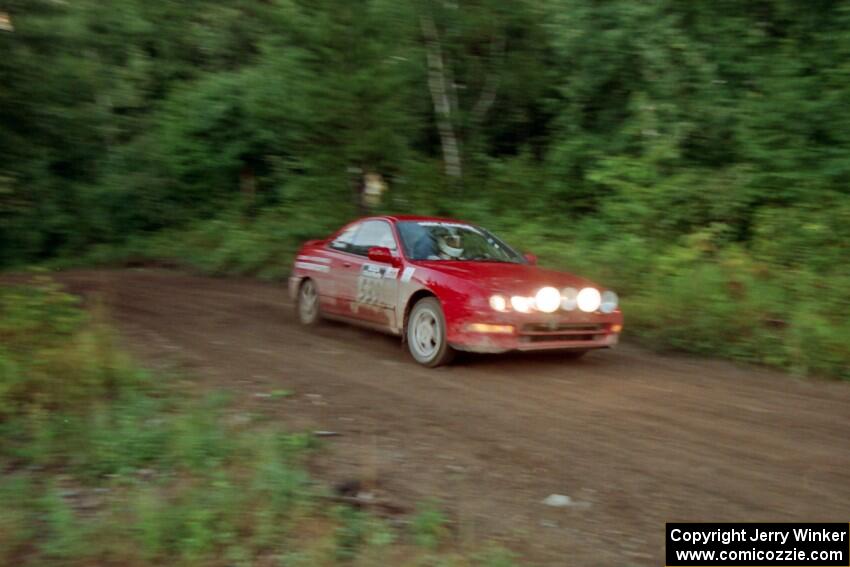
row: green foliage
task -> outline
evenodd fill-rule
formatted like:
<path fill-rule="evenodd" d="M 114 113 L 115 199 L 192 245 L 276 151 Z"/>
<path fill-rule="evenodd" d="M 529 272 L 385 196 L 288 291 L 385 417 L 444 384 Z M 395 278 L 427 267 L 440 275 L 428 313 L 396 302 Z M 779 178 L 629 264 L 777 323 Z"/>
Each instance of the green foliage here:
<path fill-rule="evenodd" d="M 79 522 L 76 521 L 75 514 L 69 504 L 64 500 L 58 487 L 54 486 L 48 488 L 41 503 L 41 507 L 44 514 L 47 535 L 41 543 L 41 550 L 47 558 L 67 560 L 84 554 L 84 550 L 88 543 L 85 538 L 85 534 Z"/>
<path fill-rule="evenodd" d="M 433 504 L 426 504 L 419 507 L 412 521 L 412 530 L 416 544 L 427 549 L 435 549 L 447 534 L 447 525 L 448 521 L 445 515 L 438 507 Z"/>
<path fill-rule="evenodd" d="M 34 488 L 32 480 L 23 474 L 9 474 L 0 479 L 0 558 L 17 557 L 29 544 L 37 534 L 37 525 L 34 520 L 37 509 L 34 493 Z"/>
<path fill-rule="evenodd" d="M 48 279 L 38 278 L 35 286 L 5 288 L 0 289 L 0 363 L 0 419 L 43 412 L 90 410 L 99 400 L 116 395 L 118 391 L 137 381 L 142 375 L 130 367 L 126 358 L 115 354 L 109 332 L 100 324 L 88 320 L 76 306 L 77 299 L 61 291 Z"/>
<path fill-rule="evenodd" d="M 355 557 L 364 543 L 366 532 L 367 516 L 360 511 L 346 507 L 337 507 L 335 511 L 340 524 L 336 531 L 336 559 L 343 561 L 350 560 Z"/>

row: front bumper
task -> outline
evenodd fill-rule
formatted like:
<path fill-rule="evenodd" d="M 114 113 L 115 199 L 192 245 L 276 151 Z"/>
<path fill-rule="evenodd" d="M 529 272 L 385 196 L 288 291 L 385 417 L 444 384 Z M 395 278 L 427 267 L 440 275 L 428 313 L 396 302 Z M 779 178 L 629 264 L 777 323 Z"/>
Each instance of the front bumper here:
<path fill-rule="evenodd" d="M 555 349 L 584 350 L 614 347 L 619 341 L 619 335 L 622 328 L 622 316 L 619 311 L 611 314 L 593 313 L 577 313 L 555 314 L 548 316 L 541 314 L 527 315 L 519 314 L 486 320 L 487 325 L 512 325 L 513 333 L 475 332 L 476 324 L 480 320 L 459 322 L 449 330 L 449 344 L 457 350 L 474 352 L 497 353 L 516 350 L 525 351 L 551 350 Z"/>

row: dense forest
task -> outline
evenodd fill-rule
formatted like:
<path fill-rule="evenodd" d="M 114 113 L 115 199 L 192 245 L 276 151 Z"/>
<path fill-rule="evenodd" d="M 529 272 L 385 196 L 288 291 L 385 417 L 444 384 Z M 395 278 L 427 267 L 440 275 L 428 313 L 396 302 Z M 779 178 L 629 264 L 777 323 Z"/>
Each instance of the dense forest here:
<path fill-rule="evenodd" d="M 388 189 L 375 211 L 440 213 L 483 223 L 547 264 L 586 273 L 620 290 L 631 335 L 653 345 L 789 367 L 797 372 L 850 376 L 850 261 L 850 3 L 834 0 L 682 1 L 500 0 L 235 0 L 205 3 L 198 0 L 2 0 L 0 15 L 0 266 L 167 258 L 212 273 L 248 273 L 275 279 L 285 274 L 298 241 L 324 233 L 363 211 L 355 196 L 365 176 L 379 176 Z"/>

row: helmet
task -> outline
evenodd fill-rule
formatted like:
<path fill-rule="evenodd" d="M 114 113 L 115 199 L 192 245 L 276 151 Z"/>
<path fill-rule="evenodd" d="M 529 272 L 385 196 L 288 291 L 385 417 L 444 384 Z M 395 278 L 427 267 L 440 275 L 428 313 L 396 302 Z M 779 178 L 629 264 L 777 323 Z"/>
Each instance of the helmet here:
<path fill-rule="evenodd" d="M 437 244 L 441 255 L 446 259 L 459 259 L 465 250 L 462 248 L 460 235 L 453 229 L 443 229 L 437 235 Z"/>

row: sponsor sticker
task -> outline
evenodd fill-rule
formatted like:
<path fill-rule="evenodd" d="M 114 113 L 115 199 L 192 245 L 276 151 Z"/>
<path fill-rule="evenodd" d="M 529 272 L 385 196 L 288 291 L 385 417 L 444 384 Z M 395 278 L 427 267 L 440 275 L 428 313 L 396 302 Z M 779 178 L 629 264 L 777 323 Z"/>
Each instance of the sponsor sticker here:
<path fill-rule="evenodd" d="M 364 264 L 361 269 L 361 277 L 372 278 L 382 278 L 383 276 L 384 268 L 378 265 L 372 264 Z"/>
<path fill-rule="evenodd" d="M 299 255 L 296 260 L 301 260 L 311 262 L 328 264 L 330 263 L 330 259 L 317 256 L 303 255 Z"/>
<path fill-rule="evenodd" d="M 327 265 L 303 261 L 295 261 L 295 267 L 298 268 L 311 271 L 325 272 L 329 272 L 329 266 Z"/>
<path fill-rule="evenodd" d="M 399 270 L 398 268 L 392 267 L 390 268 L 386 268 L 385 272 L 384 273 L 384 278 L 389 279 L 395 279 L 398 274 Z"/>

